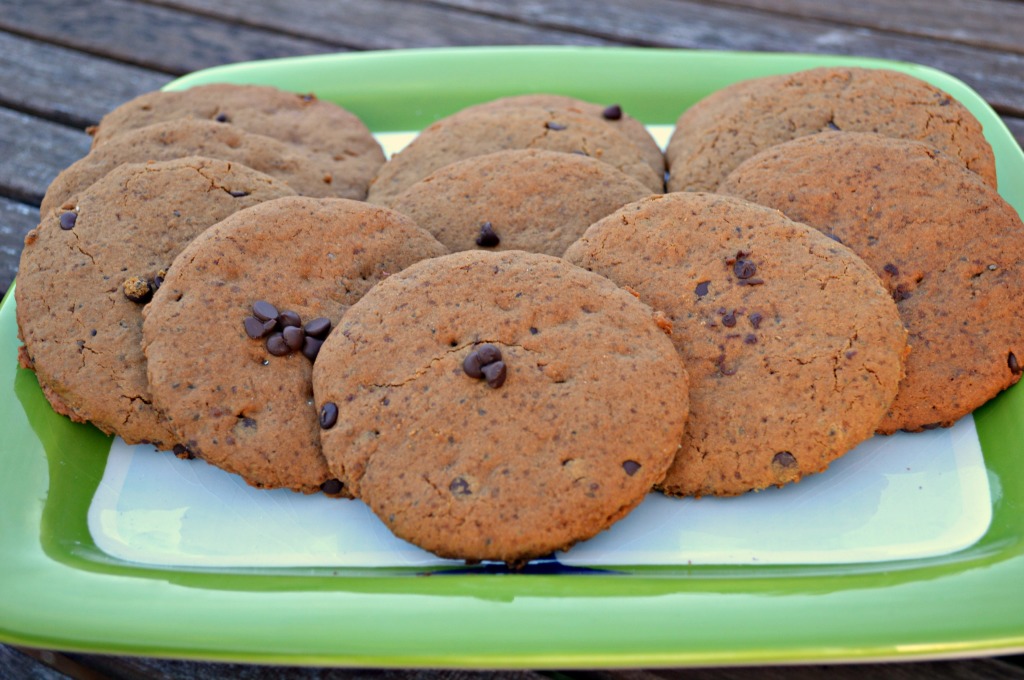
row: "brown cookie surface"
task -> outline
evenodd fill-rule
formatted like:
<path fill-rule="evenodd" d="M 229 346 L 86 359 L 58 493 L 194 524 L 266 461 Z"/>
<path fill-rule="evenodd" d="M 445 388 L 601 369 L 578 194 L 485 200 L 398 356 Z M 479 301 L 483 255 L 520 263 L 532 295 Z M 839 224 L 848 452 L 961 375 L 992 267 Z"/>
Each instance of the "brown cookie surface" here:
<path fill-rule="evenodd" d="M 516 564 L 563 549 L 608 527 L 634 507 L 663 476 L 681 437 L 687 409 L 686 371 L 650 309 L 609 281 L 553 257 L 516 251 L 497 253 L 468 251 L 419 263 L 379 284 L 350 309 L 326 343 L 314 368 L 314 390 L 321 413 L 329 416 L 320 437 L 331 468 L 397 535 L 439 555 L 465 560 L 497 560 Z"/>
<path fill-rule="evenodd" d="M 210 228 L 179 255 L 145 313 L 143 343 L 153 399 L 190 452 L 260 487 L 283 487 L 312 493 L 331 479 L 320 451 L 306 340 L 325 337 L 305 325 L 322 317 L 336 324 L 345 310 L 378 281 L 420 259 L 447 252 L 436 240 L 397 212 L 350 200 L 295 197 L 275 200 L 238 213 Z M 271 320 L 264 338 L 252 322 Z M 290 326 L 285 312 L 293 313 L 302 327 Z M 294 340 L 299 350 L 278 352 Z"/>
<path fill-rule="evenodd" d="M 151 442 L 166 449 L 178 442 L 151 404 L 142 349 L 142 311 L 162 270 L 166 270 L 182 247 L 208 227 L 240 209 L 294 193 L 280 182 L 237 163 L 194 157 L 158 163 L 122 165 L 77 196 L 71 209 L 50 211 L 26 237 L 16 290 L 17 315 L 27 363 L 33 365 L 44 391 L 57 411 L 79 421 L 91 421 L 105 433 L 121 435 L 128 443 Z"/>
<path fill-rule="evenodd" d="M 991 186 L 996 187 L 994 155 L 976 118 L 961 104 L 941 90 L 914 77 L 892 70 L 839 67 L 828 67 L 740 82 L 716 92 L 681 114 L 665 152 L 670 171 L 668 191 L 714 191 L 729 172 L 747 158 L 771 146 L 806 135 L 832 130 L 867 132 L 925 142 L 959 160 L 961 164 L 982 176 Z"/>
<path fill-rule="evenodd" d="M 382 150 L 365 124 L 356 116 L 337 104 L 319 99 L 311 94 L 298 94 L 268 86 L 217 83 L 197 86 L 181 91 L 158 91 L 144 94 L 116 108 L 104 116 L 94 131 L 94 148 L 125 132 L 157 123 L 183 118 L 190 118 L 231 125 L 327 156 L 334 161 L 335 182 L 351 187 L 351 193 L 336 194 L 343 197 L 362 199 L 370 182 L 385 160 Z"/>
<path fill-rule="evenodd" d="M 975 174 L 923 144 L 862 133 L 828 133 L 799 139 L 763 152 L 738 167 L 722 184 L 723 191 L 774 207 L 841 240 L 867 262 L 882 279 L 895 300 L 911 337 L 907 374 L 886 419 L 879 426 L 881 433 L 949 425 L 1020 379 L 1024 344 L 1024 260 L 1018 245 L 1024 237 L 1024 226 L 1013 208 Z"/>
<path fill-rule="evenodd" d="M 196 155 L 238 162 L 285 182 L 298 194 L 320 197 L 336 196 L 359 199 L 365 196 L 365 188 L 347 184 L 344 176 L 339 175 L 335 162 L 326 155 L 306 151 L 273 138 L 246 131 L 242 128 L 204 120 L 176 119 L 124 132 L 92 150 L 84 157 L 61 172 L 49 186 L 41 204 L 41 215 L 53 210 L 121 164 L 154 160 L 158 161 Z"/>
<path fill-rule="evenodd" d="M 624 112 L 621 106 L 614 104 L 604 105 L 567 96 L 548 93 L 533 93 L 501 98 L 470 107 L 466 111 L 482 108 L 505 108 L 523 106 L 535 106 L 549 109 L 574 111 L 604 122 L 612 126 L 634 143 L 646 161 L 657 174 L 663 175 L 665 171 L 665 161 L 662 151 L 643 123 Z"/>
<path fill-rule="evenodd" d="M 393 156 L 383 167 L 371 185 L 367 201 L 387 205 L 401 192 L 439 168 L 463 159 L 503 150 L 536 148 L 586 155 L 610 164 L 625 173 L 638 179 L 653 192 L 660 193 L 664 188 L 664 180 L 645 161 L 633 143 L 612 127 L 587 115 L 564 110 L 550 110 L 540 107 L 524 106 L 464 111 L 438 121 L 427 127 L 404 149 Z"/>
<path fill-rule="evenodd" d="M 906 334 L 894 304 L 876 275 L 850 250 L 805 225 L 793 222 L 778 212 L 731 197 L 687 192 L 651 197 L 629 205 L 595 224 L 565 253 L 568 260 L 636 290 L 641 299 L 672 321 L 672 339 L 690 373 L 690 413 L 681 448 L 660 488 L 671 495 L 732 495 L 799 480 L 803 476 L 824 470 L 830 462 L 872 435 L 895 395 L 906 349 Z"/>
<path fill-rule="evenodd" d="M 441 168 L 410 187 L 391 202 L 391 207 L 411 217 L 453 252 L 481 248 L 492 250 L 522 250 L 558 256 L 594 222 L 625 204 L 651 194 L 650 189 L 633 178 L 598 160 L 578 155 L 537 149 L 502 151 L 466 159 Z"/>

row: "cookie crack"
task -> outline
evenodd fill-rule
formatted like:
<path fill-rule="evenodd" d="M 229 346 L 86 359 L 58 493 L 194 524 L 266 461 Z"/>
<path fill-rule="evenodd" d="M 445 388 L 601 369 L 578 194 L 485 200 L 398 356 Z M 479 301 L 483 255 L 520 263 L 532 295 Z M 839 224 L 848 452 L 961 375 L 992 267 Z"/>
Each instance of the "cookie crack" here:
<path fill-rule="evenodd" d="M 418 370 L 412 375 L 397 382 L 375 383 L 370 383 L 373 388 L 396 388 L 401 387 L 420 378 L 425 374 L 437 363 L 450 355 L 461 351 L 470 346 L 481 344 L 493 344 L 503 348 L 516 348 L 528 353 L 532 353 L 533 351 L 521 345 L 512 343 L 505 343 L 498 341 L 486 339 L 482 339 L 464 343 L 451 348 L 434 357 L 424 366 Z"/>

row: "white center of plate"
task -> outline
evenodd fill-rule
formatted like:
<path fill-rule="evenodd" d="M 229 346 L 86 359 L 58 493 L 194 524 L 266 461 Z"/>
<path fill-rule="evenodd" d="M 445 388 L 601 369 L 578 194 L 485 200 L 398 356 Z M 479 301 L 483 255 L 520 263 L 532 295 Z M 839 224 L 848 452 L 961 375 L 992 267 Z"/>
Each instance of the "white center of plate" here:
<path fill-rule="evenodd" d="M 652 493 L 636 510 L 604 533 L 558 556 L 561 563 L 579 566 L 724 564 L 817 564 L 890 561 L 947 554 L 969 546 L 985 534 L 992 516 L 987 475 L 972 417 L 968 416 L 949 429 L 873 438 L 834 463 L 829 470 L 789 486 L 731 498 L 673 499 Z M 89 529 L 98 547 L 113 557 L 131 562 L 162 566 L 233 567 L 337 566 L 342 567 L 422 566 L 451 564 L 394 537 L 362 502 L 248 487 L 241 479 L 198 460 L 184 461 L 148 446 L 129 446 L 115 439 L 103 478 L 88 512 Z"/>

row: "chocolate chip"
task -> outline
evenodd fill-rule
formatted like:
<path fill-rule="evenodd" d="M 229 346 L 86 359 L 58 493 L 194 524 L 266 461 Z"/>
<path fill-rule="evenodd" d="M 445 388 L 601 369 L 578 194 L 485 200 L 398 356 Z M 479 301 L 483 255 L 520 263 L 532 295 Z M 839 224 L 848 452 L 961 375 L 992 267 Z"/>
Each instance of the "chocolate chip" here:
<path fill-rule="evenodd" d="M 710 281 L 702 281 L 697 284 L 695 288 L 695 294 L 699 297 L 703 297 L 708 293 Z"/>
<path fill-rule="evenodd" d="M 539 330 L 535 327 L 530 326 L 529 331 L 532 335 L 535 335 L 539 333 Z"/>
<path fill-rule="evenodd" d="M 137 276 L 126 278 L 122 285 L 124 296 L 133 302 L 140 303 L 145 303 L 152 297 L 153 290 L 149 283 L 145 278 Z"/>
<path fill-rule="evenodd" d="M 305 324 L 304 329 L 307 335 L 322 340 L 328 336 L 332 326 L 330 319 L 323 317 L 319 317 Z"/>
<path fill-rule="evenodd" d="M 277 319 L 278 323 L 283 327 L 301 327 L 302 323 L 299 314 L 290 310 L 283 311 L 278 314 Z"/>
<path fill-rule="evenodd" d="M 794 456 L 789 451 L 783 451 L 775 454 L 772 460 L 772 465 L 787 469 L 792 468 L 797 466 L 797 462 Z"/>
<path fill-rule="evenodd" d="M 825 235 L 831 239 L 837 242 L 842 244 L 843 242 L 841 238 L 837 235 L 833 233 L 829 232 L 825 232 Z"/>
<path fill-rule="evenodd" d="M 476 348 L 466 356 L 463 362 L 463 368 L 465 373 L 471 377 L 478 379 L 484 378 L 484 374 L 481 369 L 486 365 L 501 361 L 502 356 L 499 348 L 492 344 L 483 344 Z"/>
<path fill-rule="evenodd" d="M 293 351 L 297 351 L 303 348 L 305 337 L 305 332 L 301 327 L 289 325 L 285 327 L 282 332 L 283 339 L 288 348 Z"/>
<path fill-rule="evenodd" d="M 736 326 L 737 321 L 734 310 L 733 312 L 729 312 L 723 316 L 722 320 L 722 324 L 727 327 L 731 328 Z"/>
<path fill-rule="evenodd" d="M 265 323 L 252 315 L 243 319 L 243 326 L 247 335 L 252 339 L 261 339 L 269 332 L 265 327 Z"/>
<path fill-rule="evenodd" d="M 449 484 L 449 491 L 454 495 L 472 495 L 468 482 L 463 477 L 457 477 Z"/>
<path fill-rule="evenodd" d="M 488 385 L 493 388 L 500 388 L 505 382 L 507 373 L 506 366 L 503 361 L 496 361 L 482 366 L 481 371 Z"/>
<path fill-rule="evenodd" d="M 1016 375 L 1021 374 L 1023 369 L 1018 360 L 1013 352 L 1008 353 L 1008 366 L 1012 373 Z"/>
<path fill-rule="evenodd" d="M 230 122 L 230 119 L 228 115 L 224 113 L 220 113 L 213 119 L 217 122 L 223 123 Z"/>
<path fill-rule="evenodd" d="M 152 283 L 154 291 L 159 289 L 162 285 L 167 275 L 167 269 L 160 269 L 154 277 Z"/>
<path fill-rule="evenodd" d="M 291 350 L 281 333 L 276 332 L 267 337 L 266 348 L 271 355 L 278 356 L 283 356 L 289 354 Z"/>
<path fill-rule="evenodd" d="M 276 307 L 268 302 L 261 300 L 254 303 L 252 307 L 253 315 L 262 321 L 275 320 L 277 319 L 279 313 Z"/>
<path fill-rule="evenodd" d="M 893 276 L 899 276 L 899 270 L 894 264 L 888 263 L 882 268 L 885 272 Z"/>
<path fill-rule="evenodd" d="M 841 129 L 835 124 L 833 120 L 828 120 L 827 125 L 830 129 L 839 131 Z"/>
<path fill-rule="evenodd" d="M 605 108 L 602 112 L 602 117 L 607 120 L 621 120 L 623 113 L 621 106 L 616 103 Z"/>
<path fill-rule="evenodd" d="M 555 131 L 559 131 L 567 129 L 566 125 L 552 121 L 548 121 L 545 125 L 548 129 Z"/>
<path fill-rule="evenodd" d="M 754 312 L 748 316 L 749 321 L 754 329 L 759 329 L 761 324 L 763 320 L 763 315 L 758 312 Z"/>
<path fill-rule="evenodd" d="M 734 274 L 740 279 L 750 279 L 757 272 L 757 267 L 755 263 L 748 260 L 737 258 L 733 265 Z"/>
<path fill-rule="evenodd" d="M 898 284 L 892 294 L 892 296 L 895 302 L 900 302 L 911 297 L 912 297 L 912 293 L 908 290 L 905 284 Z"/>
<path fill-rule="evenodd" d="M 60 228 L 63 230 L 70 230 L 74 228 L 77 220 L 77 213 L 73 211 L 66 211 L 60 215 L 59 222 Z"/>
<path fill-rule="evenodd" d="M 642 467 L 638 462 L 631 460 L 626 460 L 621 464 L 624 470 L 628 476 L 632 476 Z"/>
<path fill-rule="evenodd" d="M 337 479 L 329 479 L 321 484 L 320 487 L 321 491 L 327 495 L 337 495 L 342 491 L 343 485 L 341 481 Z"/>
<path fill-rule="evenodd" d="M 755 286 L 764 284 L 764 280 L 760 278 L 750 278 L 746 279 L 740 279 L 737 283 L 741 285 Z"/>
<path fill-rule="evenodd" d="M 752 345 L 757 343 L 757 339 L 756 335 L 752 334 L 747 334 L 743 340 L 744 344 Z"/>
<path fill-rule="evenodd" d="M 488 221 L 481 224 L 480 231 L 475 241 L 478 246 L 490 248 L 498 246 L 500 242 L 500 238 L 494 230 L 491 222 Z"/>
<path fill-rule="evenodd" d="M 250 195 L 250 192 L 245 191 L 241 190 L 231 190 L 228 192 L 230 196 L 238 198 L 239 197 L 244 197 Z"/>
<path fill-rule="evenodd" d="M 337 421 L 339 413 L 337 405 L 332 402 L 325 402 L 321 408 L 319 415 L 319 424 L 322 429 L 329 429 L 335 425 Z"/>
<path fill-rule="evenodd" d="M 304 339 L 301 351 L 304 356 L 311 361 L 315 361 L 315 360 L 324 341 L 307 335 Z"/>
<path fill-rule="evenodd" d="M 174 445 L 172 449 L 173 454 L 177 457 L 181 459 L 194 459 L 195 457 L 189 449 L 183 445 L 179 443 Z"/>

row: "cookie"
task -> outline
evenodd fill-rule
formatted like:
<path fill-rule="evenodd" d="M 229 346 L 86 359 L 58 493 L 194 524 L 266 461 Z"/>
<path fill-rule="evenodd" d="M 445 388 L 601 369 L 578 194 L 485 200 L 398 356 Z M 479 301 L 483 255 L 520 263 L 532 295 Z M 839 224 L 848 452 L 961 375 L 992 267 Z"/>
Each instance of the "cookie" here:
<path fill-rule="evenodd" d="M 906 351 L 906 335 L 894 303 L 876 275 L 849 249 L 808 226 L 791 221 L 776 211 L 735 198 L 695 192 L 683 192 L 651 197 L 629 205 L 593 225 L 566 253 L 566 259 L 630 288 L 672 323 L 672 339 L 690 373 L 690 414 L 680 451 L 660 488 L 669 495 L 736 495 L 774 485 L 779 486 L 821 471 L 874 432 L 896 394 Z"/>
<path fill-rule="evenodd" d="M 625 173 L 638 179 L 653 192 L 663 192 L 663 178 L 646 163 L 634 144 L 606 123 L 575 112 L 523 106 L 469 111 L 454 114 L 427 127 L 403 150 L 393 156 L 382 168 L 370 187 L 367 201 L 388 205 L 399 193 L 439 168 L 457 161 L 502 150 L 536 148 L 587 155 L 610 164 Z"/>
<path fill-rule="evenodd" d="M 1024 239 L 1024 226 L 1014 209 L 976 175 L 924 144 L 860 133 L 833 133 L 811 136 L 769 149 L 743 163 L 722 183 L 722 190 L 783 210 L 790 217 L 821 229 L 857 252 L 885 282 L 910 333 L 911 350 L 905 381 L 879 431 L 915 430 L 950 425 L 1020 379 L 1024 357 L 1024 260 L 1019 245 Z"/>
<path fill-rule="evenodd" d="M 46 214 L 118 166 L 124 163 L 166 160 L 193 155 L 198 155 L 238 162 L 285 182 L 298 194 L 320 197 L 336 196 L 361 199 L 363 190 L 348 185 L 344 177 L 337 175 L 337 165 L 327 156 L 304 151 L 299 148 L 269 137 L 248 132 L 238 127 L 200 120 L 178 119 L 152 125 L 123 133 L 92 150 L 84 157 L 61 172 L 49 186 L 41 204 L 41 214 Z"/>
<path fill-rule="evenodd" d="M 445 253 L 443 246 L 407 218 L 393 211 L 346 199 L 292 197 L 270 201 L 235 214 L 211 227 L 180 253 L 144 314 L 143 343 L 153 399 L 189 452 L 260 487 L 282 487 L 304 492 L 339 491 L 321 455 L 310 378 L 317 347 L 348 307 L 378 281 L 420 259 Z"/>
<path fill-rule="evenodd" d="M 625 204 L 649 195 L 649 188 L 607 164 L 590 157 L 538 149 L 502 151 L 466 159 L 441 168 L 397 196 L 391 203 L 391 207 L 411 217 L 453 252 L 481 248 L 493 250 L 522 250 L 559 256 L 594 222 Z"/>
<path fill-rule="evenodd" d="M 348 188 L 334 195 L 358 199 L 365 198 L 367 187 L 385 160 L 382 150 L 370 131 L 358 117 L 337 104 L 319 99 L 314 94 L 297 94 L 268 86 L 218 83 L 197 86 L 181 91 L 158 91 L 144 94 L 116 108 L 104 116 L 97 127 L 90 130 L 94 137 L 94 148 L 127 131 L 180 118 L 190 118 L 237 126 L 245 131 L 267 136 L 314 153 L 325 155 L 333 161 L 334 184 Z"/>
<path fill-rule="evenodd" d="M 553 257 L 532 253 L 467 251 L 419 263 L 377 285 L 346 313 L 339 328 L 328 338 L 314 367 L 314 392 L 322 418 L 321 441 L 331 469 L 398 536 L 444 557 L 473 561 L 494 560 L 517 565 L 593 536 L 626 514 L 661 480 L 679 444 L 687 411 L 686 371 L 649 307 L 607 280 Z"/>
<path fill-rule="evenodd" d="M 911 76 L 891 70 L 842 67 L 827 67 L 745 81 L 719 90 L 681 114 L 665 152 L 670 171 L 668 191 L 714 191 L 729 172 L 747 158 L 771 146 L 806 135 L 832 130 L 867 132 L 925 142 L 946 153 L 985 179 L 991 186 L 996 187 L 994 155 L 978 121 L 964 106 L 940 89 Z"/>
<path fill-rule="evenodd" d="M 78 421 L 90 421 L 107 433 L 120 435 L 128 443 L 150 442 L 167 449 L 178 442 L 151 405 L 142 346 L 142 307 L 177 253 L 204 229 L 239 210 L 267 200 L 294 194 L 285 184 L 237 163 L 194 157 L 157 163 L 121 165 L 63 207 L 46 213 L 39 226 L 28 233 L 21 257 L 16 295 L 19 330 L 24 343 L 22 364 L 35 368 L 41 387 L 56 411 Z"/>
<path fill-rule="evenodd" d="M 481 108 L 505 108 L 523 106 L 535 106 L 551 110 L 566 110 L 580 113 L 605 122 L 615 128 L 635 145 L 645 160 L 659 176 L 665 173 L 665 161 L 662 151 L 643 123 L 625 113 L 619 104 L 603 105 L 567 96 L 547 93 L 535 93 L 499 98 L 463 110 L 469 111 Z"/>

